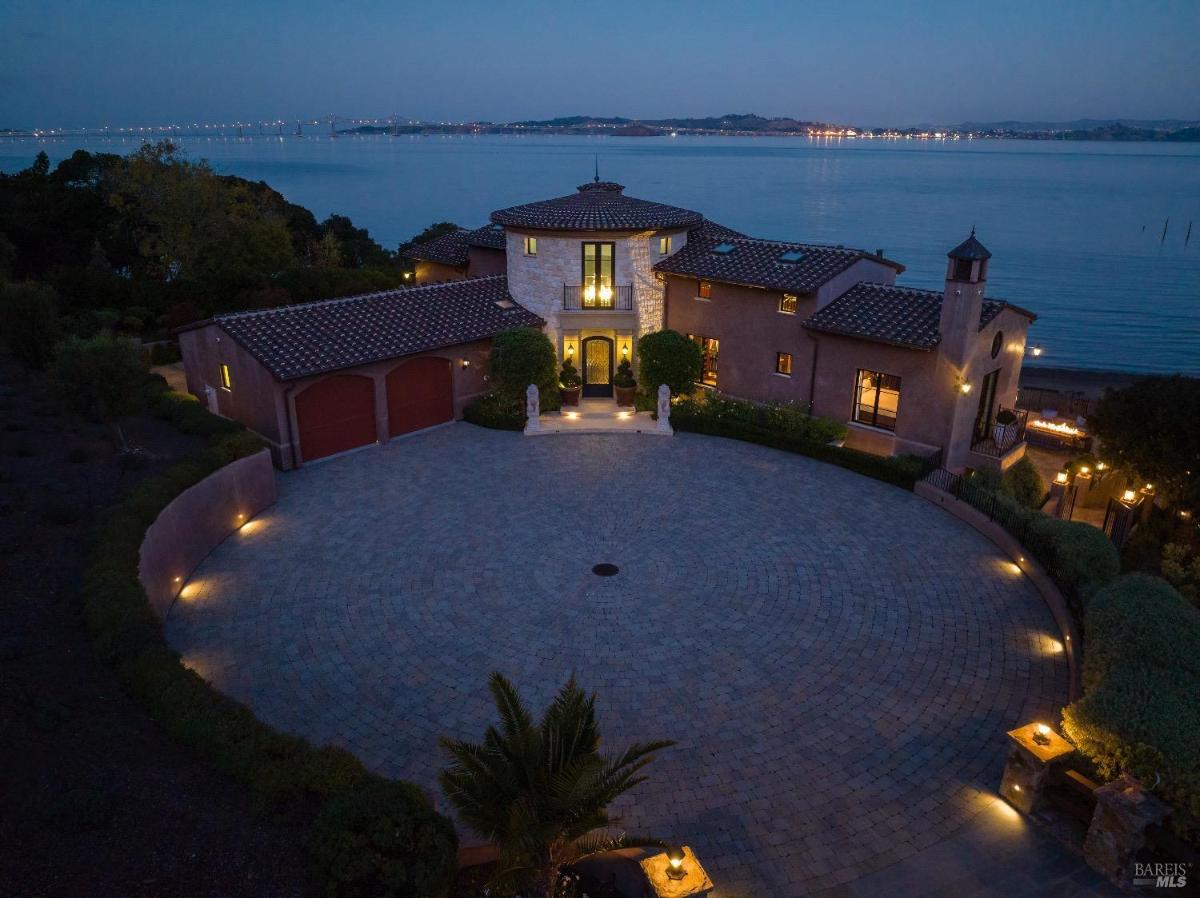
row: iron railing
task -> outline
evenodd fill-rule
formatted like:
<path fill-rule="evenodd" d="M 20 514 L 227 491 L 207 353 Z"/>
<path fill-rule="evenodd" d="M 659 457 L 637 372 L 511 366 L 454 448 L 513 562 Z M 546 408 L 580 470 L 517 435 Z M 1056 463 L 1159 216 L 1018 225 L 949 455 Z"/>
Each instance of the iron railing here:
<path fill-rule="evenodd" d="M 629 311 L 633 309 L 632 285 L 595 286 L 591 285 L 563 285 L 563 311 Z"/>
<path fill-rule="evenodd" d="M 1094 408 L 1096 402 L 1079 391 L 1070 391 L 1066 392 L 1052 389 L 1031 387 L 1023 387 L 1019 389 L 1017 403 L 1018 407 L 1040 414 L 1044 411 L 1053 411 L 1056 417 L 1074 419 L 1080 417 L 1087 418 Z"/>
<path fill-rule="evenodd" d="M 1025 441 L 1029 411 L 1022 409 L 1003 409 L 999 412 L 1011 412 L 1016 418 L 1015 422 L 1008 425 L 1000 425 L 994 419 L 989 423 L 986 437 L 972 444 L 971 451 L 980 454 L 996 458 L 1002 457 Z"/>

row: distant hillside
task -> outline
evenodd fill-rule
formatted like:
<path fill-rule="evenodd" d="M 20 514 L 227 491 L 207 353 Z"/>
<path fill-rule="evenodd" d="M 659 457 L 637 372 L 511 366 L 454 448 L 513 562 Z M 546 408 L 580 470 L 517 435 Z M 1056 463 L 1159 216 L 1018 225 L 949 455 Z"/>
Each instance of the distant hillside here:
<path fill-rule="evenodd" d="M 1200 126 L 1200 121 L 1172 119 L 1157 120 L 1117 119 L 1085 119 L 1064 122 L 1028 121 L 966 122 L 959 124 L 956 129 L 970 131 L 997 130 L 1024 131 L 1088 131 L 1106 128 L 1121 127 L 1140 129 L 1173 131 L 1191 127 Z"/>

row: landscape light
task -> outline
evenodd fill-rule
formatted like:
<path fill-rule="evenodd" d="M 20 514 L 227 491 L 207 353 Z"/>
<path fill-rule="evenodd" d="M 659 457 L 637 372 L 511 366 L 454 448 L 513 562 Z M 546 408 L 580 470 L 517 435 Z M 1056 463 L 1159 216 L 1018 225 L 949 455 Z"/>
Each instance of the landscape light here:
<path fill-rule="evenodd" d="M 671 846 L 666 852 L 668 863 L 667 875 L 670 879 L 678 881 L 682 879 L 686 876 L 686 872 L 683 867 L 683 861 L 685 856 L 682 848 L 675 846 Z"/>
<path fill-rule="evenodd" d="M 1129 503 L 1133 503 L 1136 499 L 1136 493 L 1132 490 L 1125 490 L 1123 494 L 1123 501 Z"/>
<path fill-rule="evenodd" d="M 1086 465 L 1082 465 L 1080 468 L 1080 474 L 1086 475 L 1090 473 L 1090 468 Z"/>
<path fill-rule="evenodd" d="M 1045 746 L 1050 744 L 1050 736 L 1051 730 L 1046 724 L 1038 723 L 1032 740 L 1039 745 Z"/>
<path fill-rule="evenodd" d="M 1144 487 L 1144 490 L 1148 492 L 1153 490 L 1153 485 L 1150 483 L 1146 483 Z"/>
<path fill-rule="evenodd" d="M 1067 483 L 1069 474 L 1065 471 L 1061 471 L 1056 474 L 1055 481 L 1056 483 L 1063 484 Z"/>

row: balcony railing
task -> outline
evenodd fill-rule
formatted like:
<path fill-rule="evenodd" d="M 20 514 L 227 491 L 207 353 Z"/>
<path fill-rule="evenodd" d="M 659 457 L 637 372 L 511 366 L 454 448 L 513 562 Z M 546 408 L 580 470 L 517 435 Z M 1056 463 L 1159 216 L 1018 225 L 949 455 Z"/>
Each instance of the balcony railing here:
<path fill-rule="evenodd" d="M 1007 425 L 998 424 L 994 419 L 989 422 L 988 431 L 984 438 L 972 444 L 970 451 L 995 458 L 1001 458 L 1018 445 L 1025 441 L 1027 423 L 1029 411 L 1020 409 L 1000 409 L 1000 412 L 1010 411 L 1016 418 L 1015 422 Z"/>
<path fill-rule="evenodd" d="M 563 311 L 629 311 L 633 309 L 632 285 L 617 286 L 573 285 L 563 285 Z"/>

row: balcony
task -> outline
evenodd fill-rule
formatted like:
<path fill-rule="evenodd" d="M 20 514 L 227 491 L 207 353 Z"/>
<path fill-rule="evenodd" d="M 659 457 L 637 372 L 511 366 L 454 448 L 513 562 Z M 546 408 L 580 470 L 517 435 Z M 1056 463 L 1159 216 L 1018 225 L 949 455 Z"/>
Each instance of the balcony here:
<path fill-rule="evenodd" d="M 573 285 L 563 285 L 563 303 L 562 307 L 564 311 L 631 311 L 633 307 L 632 285 L 617 286 Z"/>
<path fill-rule="evenodd" d="M 1029 411 L 1019 409 L 999 409 L 1000 413 L 1009 412 L 1015 416 L 1015 422 L 1007 425 L 998 424 L 994 419 L 989 423 L 987 434 L 984 438 L 973 443 L 971 447 L 972 452 L 993 458 L 1003 458 L 1011 451 L 1025 442 Z"/>

